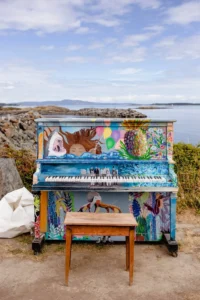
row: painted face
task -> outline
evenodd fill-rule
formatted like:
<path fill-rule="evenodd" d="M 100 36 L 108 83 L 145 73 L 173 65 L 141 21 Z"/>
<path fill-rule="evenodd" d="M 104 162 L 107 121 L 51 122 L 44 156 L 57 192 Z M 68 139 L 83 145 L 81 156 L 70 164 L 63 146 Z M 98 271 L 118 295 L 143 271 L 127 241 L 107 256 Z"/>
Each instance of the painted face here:
<path fill-rule="evenodd" d="M 57 137 L 54 142 L 53 145 L 53 151 L 58 152 L 62 152 L 63 150 L 63 142 L 62 137 Z"/>
<path fill-rule="evenodd" d="M 70 148 L 70 154 L 73 154 L 77 156 L 81 156 L 84 152 L 86 152 L 85 148 L 80 144 L 73 144 Z"/>
<path fill-rule="evenodd" d="M 61 156 L 65 154 L 66 154 L 66 150 L 63 146 L 63 139 L 61 135 L 60 136 L 58 132 L 55 132 L 52 136 L 50 140 L 48 151 L 48 155 L 51 156 Z"/>

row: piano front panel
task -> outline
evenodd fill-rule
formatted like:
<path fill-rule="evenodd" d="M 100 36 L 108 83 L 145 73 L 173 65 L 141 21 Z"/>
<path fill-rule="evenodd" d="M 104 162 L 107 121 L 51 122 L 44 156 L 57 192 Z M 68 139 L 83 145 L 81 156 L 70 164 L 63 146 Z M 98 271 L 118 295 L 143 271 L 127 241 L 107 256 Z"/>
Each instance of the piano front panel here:
<path fill-rule="evenodd" d="M 129 212 L 133 214 L 138 222 L 138 226 L 136 230 L 136 240 L 141 241 L 158 241 L 162 239 L 163 233 L 167 233 L 170 232 L 170 226 L 174 226 L 174 224 L 170 224 L 170 209 L 171 193 L 165 192 L 153 193 L 143 192 L 117 193 L 113 194 L 104 192 L 99 193 L 95 191 L 85 192 L 76 192 L 57 191 L 48 193 L 48 229 L 46 233 L 46 239 L 51 240 L 61 240 L 65 239 L 65 229 L 63 224 L 66 212 L 69 211 L 78 211 L 82 212 L 87 211 L 101 213 L 111 213 L 113 212 L 118 213 L 122 212 L 126 213 Z M 74 236 L 74 239 L 83 240 L 97 240 L 99 237 L 83 236 Z M 112 240 L 118 240 L 123 239 L 120 237 L 112 237 Z"/>
<path fill-rule="evenodd" d="M 125 120 L 121 122 L 117 122 L 105 120 L 103 123 L 94 122 L 89 125 L 76 123 L 67 125 L 67 122 L 53 123 L 51 127 L 46 124 L 40 125 L 40 129 L 38 133 L 39 142 L 38 155 L 39 158 L 51 159 L 55 158 L 59 159 L 82 160 L 125 160 L 129 161 L 134 160 L 166 160 L 168 148 L 170 153 L 172 146 L 173 138 L 169 131 L 171 127 L 169 127 L 167 123 L 153 123 L 148 120 Z M 43 142 L 41 140 L 43 136 Z"/>

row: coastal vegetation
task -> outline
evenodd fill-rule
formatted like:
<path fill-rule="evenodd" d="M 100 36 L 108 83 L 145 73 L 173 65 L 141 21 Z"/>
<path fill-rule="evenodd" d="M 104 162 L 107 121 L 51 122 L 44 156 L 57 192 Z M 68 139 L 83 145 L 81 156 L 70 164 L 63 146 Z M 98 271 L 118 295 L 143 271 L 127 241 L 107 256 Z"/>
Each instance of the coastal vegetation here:
<path fill-rule="evenodd" d="M 178 210 L 179 212 L 187 208 L 195 208 L 196 212 L 200 213 L 200 145 L 195 146 L 191 144 L 179 143 L 174 145 L 174 159 L 176 163 L 175 168 L 178 178 L 179 187 L 178 198 Z"/>
<path fill-rule="evenodd" d="M 180 143 L 174 145 L 174 159 L 176 163 L 175 168 L 178 177 L 179 187 L 177 207 L 178 212 L 181 212 L 189 208 L 193 208 L 198 213 L 200 213 L 200 145 L 195 146 L 190 144 Z M 25 187 L 31 191 L 32 181 L 32 177 L 36 167 L 35 162 L 36 157 L 31 151 L 24 149 L 19 150 L 13 149 L 10 146 L 6 145 L 0 149 L 0 157 L 7 158 L 14 158 L 16 163 L 17 168 Z"/>

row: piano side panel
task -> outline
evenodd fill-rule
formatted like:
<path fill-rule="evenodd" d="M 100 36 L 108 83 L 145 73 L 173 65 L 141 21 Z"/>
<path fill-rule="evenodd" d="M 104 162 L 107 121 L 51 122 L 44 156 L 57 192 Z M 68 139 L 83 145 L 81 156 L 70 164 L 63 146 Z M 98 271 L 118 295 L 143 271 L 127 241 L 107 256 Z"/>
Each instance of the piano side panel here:
<path fill-rule="evenodd" d="M 171 159 L 172 161 L 173 155 L 173 144 L 174 134 L 173 127 L 173 123 L 168 123 L 167 128 L 167 154 L 169 162 Z"/>
<path fill-rule="evenodd" d="M 54 192 L 49 192 L 48 199 L 48 230 L 46 234 L 46 240 L 64 240 L 65 238 L 64 218 L 67 211 L 90 211 L 95 212 L 93 211 L 108 213 L 116 212 L 133 213 L 138 223 L 138 226 L 136 230 L 136 240 L 141 241 L 157 241 L 162 240 L 163 232 L 168 233 L 170 232 L 170 211 L 171 193 L 165 192 L 151 192 L 153 193 L 145 192 L 115 193 L 108 193 L 104 192 L 100 193 L 96 192 L 71 192 L 58 191 Z M 75 236 L 74 239 L 89 240 L 96 240 L 98 237 L 84 236 Z M 112 237 L 113 240 L 120 240 L 123 238 L 117 237 Z M 173 202 L 175 201 L 173 196 Z M 173 235 L 174 233 L 174 227 L 173 229 Z"/>
<path fill-rule="evenodd" d="M 138 159 L 149 160 L 153 159 L 160 160 L 167 160 L 167 148 L 171 156 L 172 153 L 170 140 L 172 132 L 171 127 L 167 127 L 167 123 L 152 124 L 147 121 L 136 122 L 135 120 L 126 120 L 120 123 L 115 122 L 111 123 L 106 119 L 104 126 L 98 126 L 95 122 L 93 126 L 83 126 L 73 125 L 67 126 L 64 123 L 59 126 L 55 126 L 49 127 L 44 125 L 43 139 L 44 139 L 43 145 L 39 142 L 39 149 L 43 148 L 43 158 L 78 159 L 102 159 L 107 160 L 111 159 L 122 160 L 133 160 Z M 39 152 L 39 157 L 41 158 L 42 149 Z M 40 132 L 39 137 L 39 141 L 42 136 Z M 168 134 L 168 141 L 167 138 L 167 132 Z"/>

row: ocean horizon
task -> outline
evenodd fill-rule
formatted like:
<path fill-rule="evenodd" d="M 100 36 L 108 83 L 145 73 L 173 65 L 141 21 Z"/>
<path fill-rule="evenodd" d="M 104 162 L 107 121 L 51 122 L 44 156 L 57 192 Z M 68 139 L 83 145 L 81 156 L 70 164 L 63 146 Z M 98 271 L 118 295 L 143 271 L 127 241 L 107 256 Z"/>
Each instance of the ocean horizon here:
<path fill-rule="evenodd" d="M 200 106 L 188 105 L 173 105 L 175 106 L 169 105 L 164 107 L 162 106 L 158 109 L 140 109 L 137 107 L 148 106 L 153 106 L 150 104 L 139 104 L 141 105 L 127 104 L 128 103 L 123 104 L 95 103 L 96 102 L 90 103 L 86 104 L 64 105 L 56 105 L 67 108 L 71 110 L 77 110 L 85 108 L 98 108 L 127 109 L 131 108 L 145 114 L 148 118 L 155 119 L 175 120 L 174 127 L 174 142 L 176 143 L 180 142 L 189 143 L 196 145 L 200 143 Z M 40 106 L 39 101 L 38 104 L 33 106 Z M 23 106 L 17 106 L 21 108 L 25 106 Z M 69 117 L 69 115 L 66 116 Z M 76 117 L 72 115 L 71 116 Z"/>
<path fill-rule="evenodd" d="M 189 143 L 196 145 L 200 142 L 200 106 L 184 105 L 168 106 L 167 108 L 151 109 L 138 109 L 139 105 L 125 104 L 127 105 L 119 104 L 114 104 L 114 105 L 103 103 L 101 104 L 95 103 L 91 105 L 71 105 L 63 106 L 70 109 L 77 110 L 83 108 L 115 108 L 115 109 L 119 108 L 127 109 L 129 108 L 134 109 L 144 114 L 149 118 L 156 119 L 160 119 L 175 120 L 174 127 L 174 142 L 176 143 L 180 142 Z M 149 106 L 141 104 L 140 106 Z"/>

